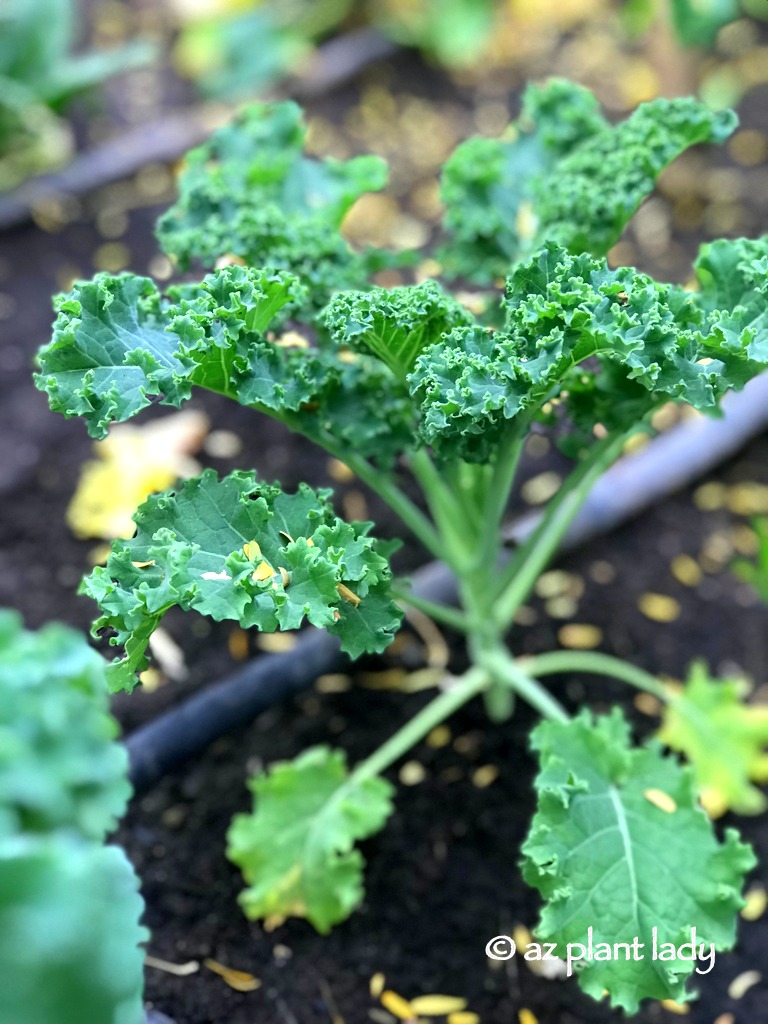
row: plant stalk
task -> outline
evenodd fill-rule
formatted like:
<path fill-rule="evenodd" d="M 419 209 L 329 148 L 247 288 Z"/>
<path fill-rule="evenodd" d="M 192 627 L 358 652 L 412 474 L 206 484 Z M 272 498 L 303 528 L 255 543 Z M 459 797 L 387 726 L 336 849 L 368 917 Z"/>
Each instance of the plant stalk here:
<path fill-rule="evenodd" d="M 649 693 L 665 703 L 672 703 L 672 696 L 655 676 L 636 666 L 622 660 L 600 652 L 584 651 L 569 651 L 561 650 L 535 656 L 519 658 L 516 663 L 527 675 L 537 678 L 544 675 L 574 672 L 580 672 L 614 678 L 635 688 Z"/>
<path fill-rule="evenodd" d="M 609 437 L 598 443 L 580 465 L 572 472 L 550 504 L 538 527 L 512 558 L 502 574 L 495 614 L 502 629 L 508 628 L 517 610 L 531 591 L 537 579 L 547 566 L 576 514 L 599 477 L 620 454 L 627 436 L 623 434 L 617 437 Z"/>

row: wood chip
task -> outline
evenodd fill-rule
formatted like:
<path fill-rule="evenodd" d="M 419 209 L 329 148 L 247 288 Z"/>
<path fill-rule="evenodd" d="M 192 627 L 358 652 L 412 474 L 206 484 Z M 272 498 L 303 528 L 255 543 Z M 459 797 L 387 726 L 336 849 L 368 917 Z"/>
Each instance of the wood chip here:
<path fill-rule="evenodd" d="M 697 508 L 703 511 L 712 511 L 724 508 L 727 489 L 725 485 L 721 483 L 712 481 L 704 484 L 697 488 L 693 495 L 693 501 Z"/>
<path fill-rule="evenodd" d="M 760 972 L 756 970 L 749 970 L 742 973 L 732 980 L 727 990 L 729 998 L 736 1000 L 742 999 L 747 992 L 753 987 L 762 981 L 762 976 Z"/>
<path fill-rule="evenodd" d="M 206 958 L 203 962 L 205 967 L 221 977 L 229 987 L 240 992 L 251 992 L 256 990 L 261 987 L 261 981 L 250 973 L 233 969 L 210 958 Z"/>
<path fill-rule="evenodd" d="M 332 673 L 319 676 L 315 683 L 315 687 L 319 693 L 338 693 L 348 691 L 352 685 L 352 681 L 349 676 L 341 673 Z"/>
<path fill-rule="evenodd" d="M 661 623 L 669 623 L 675 621 L 681 615 L 681 606 L 675 598 L 657 593 L 645 593 L 638 598 L 638 607 L 642 614 L 653 621 Z"/>
<path fill-rule="evenodd" d="M 491 785 L 499 777 L 499 769 L 497 765 L 490 764 L 481 766 L 474 770 L 471 775 L 472 784 L 477 788 L 483 789 Z"/>
<path fill-rule="evenodd" d="M 556 473 L 548 471 L 531 478 L 522 485 L 521 494 L 525 502 L 532 505 L 542 504 L 554 496 L 562 485 L 562 477 Z"/>
<path fill-rule="evenodd" d="M 297 636 L 295 631 L 288 631 L 286 632 L 262 633 L 257 634 L 256 642 L 257 646 L 263 651 L 270 653 L 281 653 L 292 650 L 295 646 L 297 641 Z"/>
<path fill-rule="evenodd" d="M 686 586 L 693 587 L 697 586 L 701 581 L 703 574 L 700 566 L 692 557 L 686 554 L 681 554 L 672 559 L 670 566 L 670 570 L 677 581 Z"/>
<path fill-rule="evenodd" d="M 422 783 L 426 777 L 426 770 L 423 764 L 414 760 L 410 760 L 401 767 L 398 776 L 399 780 L 403 785 L 412 786 Z"/>
<path fill-rule="evenodd" d="M 603 638 L 602 631 L 594 625 L 574 623 L 569 623 L 560 628 L 557 635 L 560 643 L 563 647 L 579 650 L 590 650 L 599 646 Z"/>
<path fill-rule="evenodd" d="M 640 712 L 649 716 L 656 716 L 660 714 L 661 710 L 661 704 L 660 700 L 651 694 L 640 692 L 634 698 L 633 704 Z"/>
<path fill-rule="evenodd" d="M 180 964 L 176 964 L 147 954 L 144 961 L 147 966 L 173 975 L 179 977 L 184 977 L 198 972 L 200 968 L 200 963 L 195 960 L 190 961 Z"/>
<path fill-rule="evenodd" d="M 682 1004 L 670 999 L 660 1001 L 660 1004 L 664 1009 L 673 1014 L 681 1016 L 690 1014 L 690 1008 L 688 1004 L 682 1003 Z"/>
<path fill-rule="evenodd" d="M 440 749 L 446 746 L 451 742 L 452 736 L 450 728 L 446 724 L 441 724 L 430 731 L 427 735 L 425 741 L 428 746 L 433 749 Z"/>
<path fill-rule="evenodd" d="M 371 978 L 369 984 L 369 991 L 372 998 L 378 999 L 381 995 L 384 989 L 386 979 L 384 974 L 381 972 L 376 972 Z"/>
<path fill-rule="evenodd" d="M 408 1021 L 413 1020 L 416 1015 L 408 1001 L 397 993 L 391 990 L 385 990 L 381 996 L 381 1005 L 399 1020 Z"/>
<path fill-rule="evenodd" d="M 742 918 L 748 921 L 754 921 L 763 916 L 768 905 L 768 894 L 763 886 L 759 885 L 753 885 L 745 895 L 746 903 L 740 913 Z"/>
<path fill-rule="evenodd" d="M 417 1014 L 432 1017 L 443 1016 L 465 1010 L 467 1006 L 467 1000 L 463 998 L 437 994 L 430 994 L 415 998 L 410 1001 L 411 1008 Z"/>

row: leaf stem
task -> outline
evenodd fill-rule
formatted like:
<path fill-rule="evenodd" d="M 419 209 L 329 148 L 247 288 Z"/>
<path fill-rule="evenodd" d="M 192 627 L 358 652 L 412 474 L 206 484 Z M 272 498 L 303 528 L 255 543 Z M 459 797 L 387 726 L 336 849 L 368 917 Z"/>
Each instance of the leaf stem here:
<path fill-rule="evenodd" d="M 672 703 L 672 696 L 655 676 L 640 668 L 618 658 L 600 652 L 560 650 L 531 657 L 518 658 L 517 663 L 524 672 L 535 678 L 546 675 L 573 672 L 579 672 L 615 678 L 633 687 L 650 693 L 665 703 Z"/>
<path fill-rule="evenodd" d="M 482 654 L 480 663 L 486 670 L 495 682 L 508 687 L 526 701 L 547 719 L 564 722 L 569 720 L 568 714 L 558 701 L 528 673 L 527 667 L 522 667 L 520 660 L 515 660 L 505 648 L 499 646 Z"/>
<path fill-rule="evenodd" d="M 395 597 L 401 603 L 407 604 L 435 620 L 459 632 L 468 632 L 470 625 L 466 616 L 459 610 L 440 603 L 434 602 L 418 596 L 409 591 L 401 593 L 396 593 Z"/>
<path fill-rule="evenodd" d="M 549 505 L 538 527 L 512 557 L 502 574 L 495 613 L 502 628 L 508 628 L 516 611 L 529 594 L 538 577 L 545 569 L 576 514 L 599 477 L 621 452 L 627 435 L 623 434 L 599 441 L 581 464 L 571 473 Z"/>
<path fill-rule="evenodd" d="M 411 471 L 422 489 L 442 542 L 440 557 L 460 577 L 471 570 L 471 560 L 476 524 L 467 521 L 460 499 L 440 475 L 428 451 L 422 448 L 412 453 L 410 460 Z"/>
<path fill-rule="evenodd" d="M 499 544 L 499 531 L 523 449 L 528 423 L 521 422 L 512 424 L 500 444 L 496 460 L 493 466 L 493 473 L 487 499 L 485 531 L 486 555 L 490 549 L 495 551 Z"/>
<path fill-rule="evenodd" d="M 347 780 L 346 786 L 352 786 L 384 771 L 425 737 L 429 732 L 484 689 L 488 682 L 488 675 L 485 669 L 475 665 L 423 708 L 369 757 L 357 765 Z"/>
<path fill-rule="evenodd" d="M 386 472 L 378 470 L 362 457 L 347 451 L 342 451 L 336 456 L 348 466 L 353 472 L 388 504 L 431 553 L 439 560 L 442 556 L 443 547 L 440 537 L 431 521 L 403 491 Z"/>

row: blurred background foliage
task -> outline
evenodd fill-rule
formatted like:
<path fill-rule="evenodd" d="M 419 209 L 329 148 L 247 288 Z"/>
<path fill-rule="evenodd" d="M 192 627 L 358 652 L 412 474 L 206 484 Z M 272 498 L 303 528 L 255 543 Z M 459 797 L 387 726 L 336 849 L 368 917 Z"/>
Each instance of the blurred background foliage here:
<path fill-rule="evenodd" d="M 365 151 L 385 157 L 392 167 L 387 190 L 362 197 L 348 213 L 342 228 L 351 242 L 415 250 L 431 241 L 441 214 L 438 170 L 459 142 L 473 135 L 499 137 L 510 131 L 524 83 L 557 74 L 590 87 L 613 120 L 652 97 L 696 93 L 713 107 L 739 106 L 743 123 L 722 154 L 688 153 L 662 176 L 656 196 L 644 205 L 610 259 L 684 280 L 689 256 L 702 238 L 764 231 L 768 199 L 768 0 L 412 0 L 165 0 L 3 0 L 0 12 L 0 190 L 116 138 L 140 152 L 145 132 L 164 135 L 169 119 L 199 121 L 205 131 L 228 120 L 241 103 L 290 93 L 307 106 L 309 153 L 343 159 Z M 82 219 L 92 220 L 102 241 L 91 254 L 94 269 L 116 272 L 128 268 L 167 281 L 176 271 L 164 255 L 136 253 L 129 226 L 134 211 L 165 206 L 176 196 L 171 158 L 147 157 L 144 166 L 80 197 L 63 192 L 32 205 L 37 226 L 54 233 Z M 64 290 L 91 269 L 72 258 L 63 261 L 56 282 Z M 336 74 L 342 81 L 332 93 L 321 85 Z M 381 283 L 399 284 L 396 271 L 383 272 Z M 354 69 L 350 76 L 338 75 L 342 64 Z M 178 159 L 191 144 L 187 140 L 174 154 Z"/>

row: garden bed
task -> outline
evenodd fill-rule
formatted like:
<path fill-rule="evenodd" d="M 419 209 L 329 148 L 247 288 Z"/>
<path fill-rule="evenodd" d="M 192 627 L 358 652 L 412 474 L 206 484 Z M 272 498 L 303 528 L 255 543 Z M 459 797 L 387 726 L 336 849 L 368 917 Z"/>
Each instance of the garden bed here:
<path fill-rule="evenodd" d="M 396 812 L 385 832 L 365 844 L 367 895 L 363 909 L 324 938 L 296 920 L 269 932 L 245 919 L 235 903 L 242 879 L 224 857 L 225 832 L 233 813 L 249 806 L 244 779 L 258 764 L 291 757 L 315 742 L 344 746 L 353 763 L 391 733 L 425 697 L 379 689 L 385 669 L 419 665 L 418 643 L 412 640 L 402 649 L 268 712 L 136 801 L 118 834 L 143 879 L 152 955 L 177 964 L 208 957 L 258 977 L 260 989 L 238 993 L 206 968 L 181 978 L 150 967 L 145 998 L 180 1024 L 310 1024 L 388 1020 L 369 987 L 372 976 L 384 973 L 387 985 L 408 998 L 435 991 L 463 996 L 484 1024 L 508 1023 L 525 1006 L 544 1024 L 572 1024 L 623 1019 L 581 996 L 574 983 L 539 979 L 518 959 L 492 966 L 484 953 L 490 937 L 536 923 L 538 898 L 521 883 L 517 860 L 534 806 L 530 781 L 535 767 L 525 747 L 533 716 L 522 705 L 509 724 L 491 727 L 477 701 L 451 719 L 449 741 L 439 748 L 423 743 L 411 753 L 410 785 L 399 785 Z M 563 619 L 545 615 L 542 600 L 531 604 L 529 624 L 517 628 L 511 639 L 516 652 L 536 653 L 557 644 L 557 630 L 570 621 L 602 630 L 601 648 L 657 673 L 680 677 L 694 658 L 703 658 L 721 675 L 740 669 L 761 685 L 768 677 L 767 611 L 728 571 L 728 545 L 743 519 L 724 509 L 699 509 L 691 487 L 607 539 L 601 539 L 559 563 L 584 590 Z M 51 232 L 38 227 L 16 228 L 0 241 L 0 285 L 11 330 L 0 357 L 0 495 L 4 503 L 0 549 L 0 605 L 18 607 L 31 628 L 55 618 L 86 629 L 93 615 L 90 601 L 72 596 L 93 545 L 71 537 L 63 515 L 90 446 L 82 424 L 55 417 L 32 386 L 27 365 L 38 345 L 49 338 L 50 295 L 76 273 L 87 275 L 99 238 L 86 215 Z M 216 425 L 241 437 L 244 450 L 233 460 L 205 458 L 219 470 L 254 464 L 266 480 L 279 476 L 288 491 L 301 480 L 335 486 L 342 504 L 356 505 L 355 518 L 374 517 L 381 537 L 398 532 L 386 510 L 355 481 L 329 482 L 329 463 L 307 444 L 245 410 L 209 397 L 195 400 Z M 206 683 L 226 675 L 255 644 L 228 625 L 211 625 L 192 615 L 169 618 L 168 628 L 185 653 L 189 678 L 118 699 L 115 707 L 127 731 L 136 727 Z M 760 1024 L 768 1019 L 766 979 L 737 1000 L 728 995 L 729 984 L 746 971 L 768 967 L 768 918 L 743 924 L 737 952 L 718 956 L 716 968 L 700 982 L 702 997 L 686 1017 L 696 1024 Z M 640 731 L 648 732 L 654 721 L 627 704 L 626 690 L 597 679 L 557 681 L 569 710 L 586 698 L 600 709 L 617 700 L 630 708 Z M 713 478 L 729 486 L 756 481 L 768 486 L 768 439 L 762 437 Z M 146 273 L 156 252 L 150 231 L 158 209 L 145 205 L 133 213 L 125 237 L 132 269 Z M 667 595 L 679 602 L 679 613 L 667 623 L 652 621 L 638 609 L 638 599 L 649 592 Z M 763 864 L 768 863 L 768 822 L 763 818 L 737 822 Z M 701 561 L 705 570 L 696 586 L 684 586 L 669 567 L 680 553 Z M 415 545 L 402 552 L 399 567 L 412 570 L 426 558 Z M 654 1005 L 637 1017 L 643 1022 L 672 1020 L 676 1016 Z M 550 467 L 550 455 L 530 459 L 531 473 Z M 453 668 L 462 666 L 463 649 L 452 642 Z"/>

